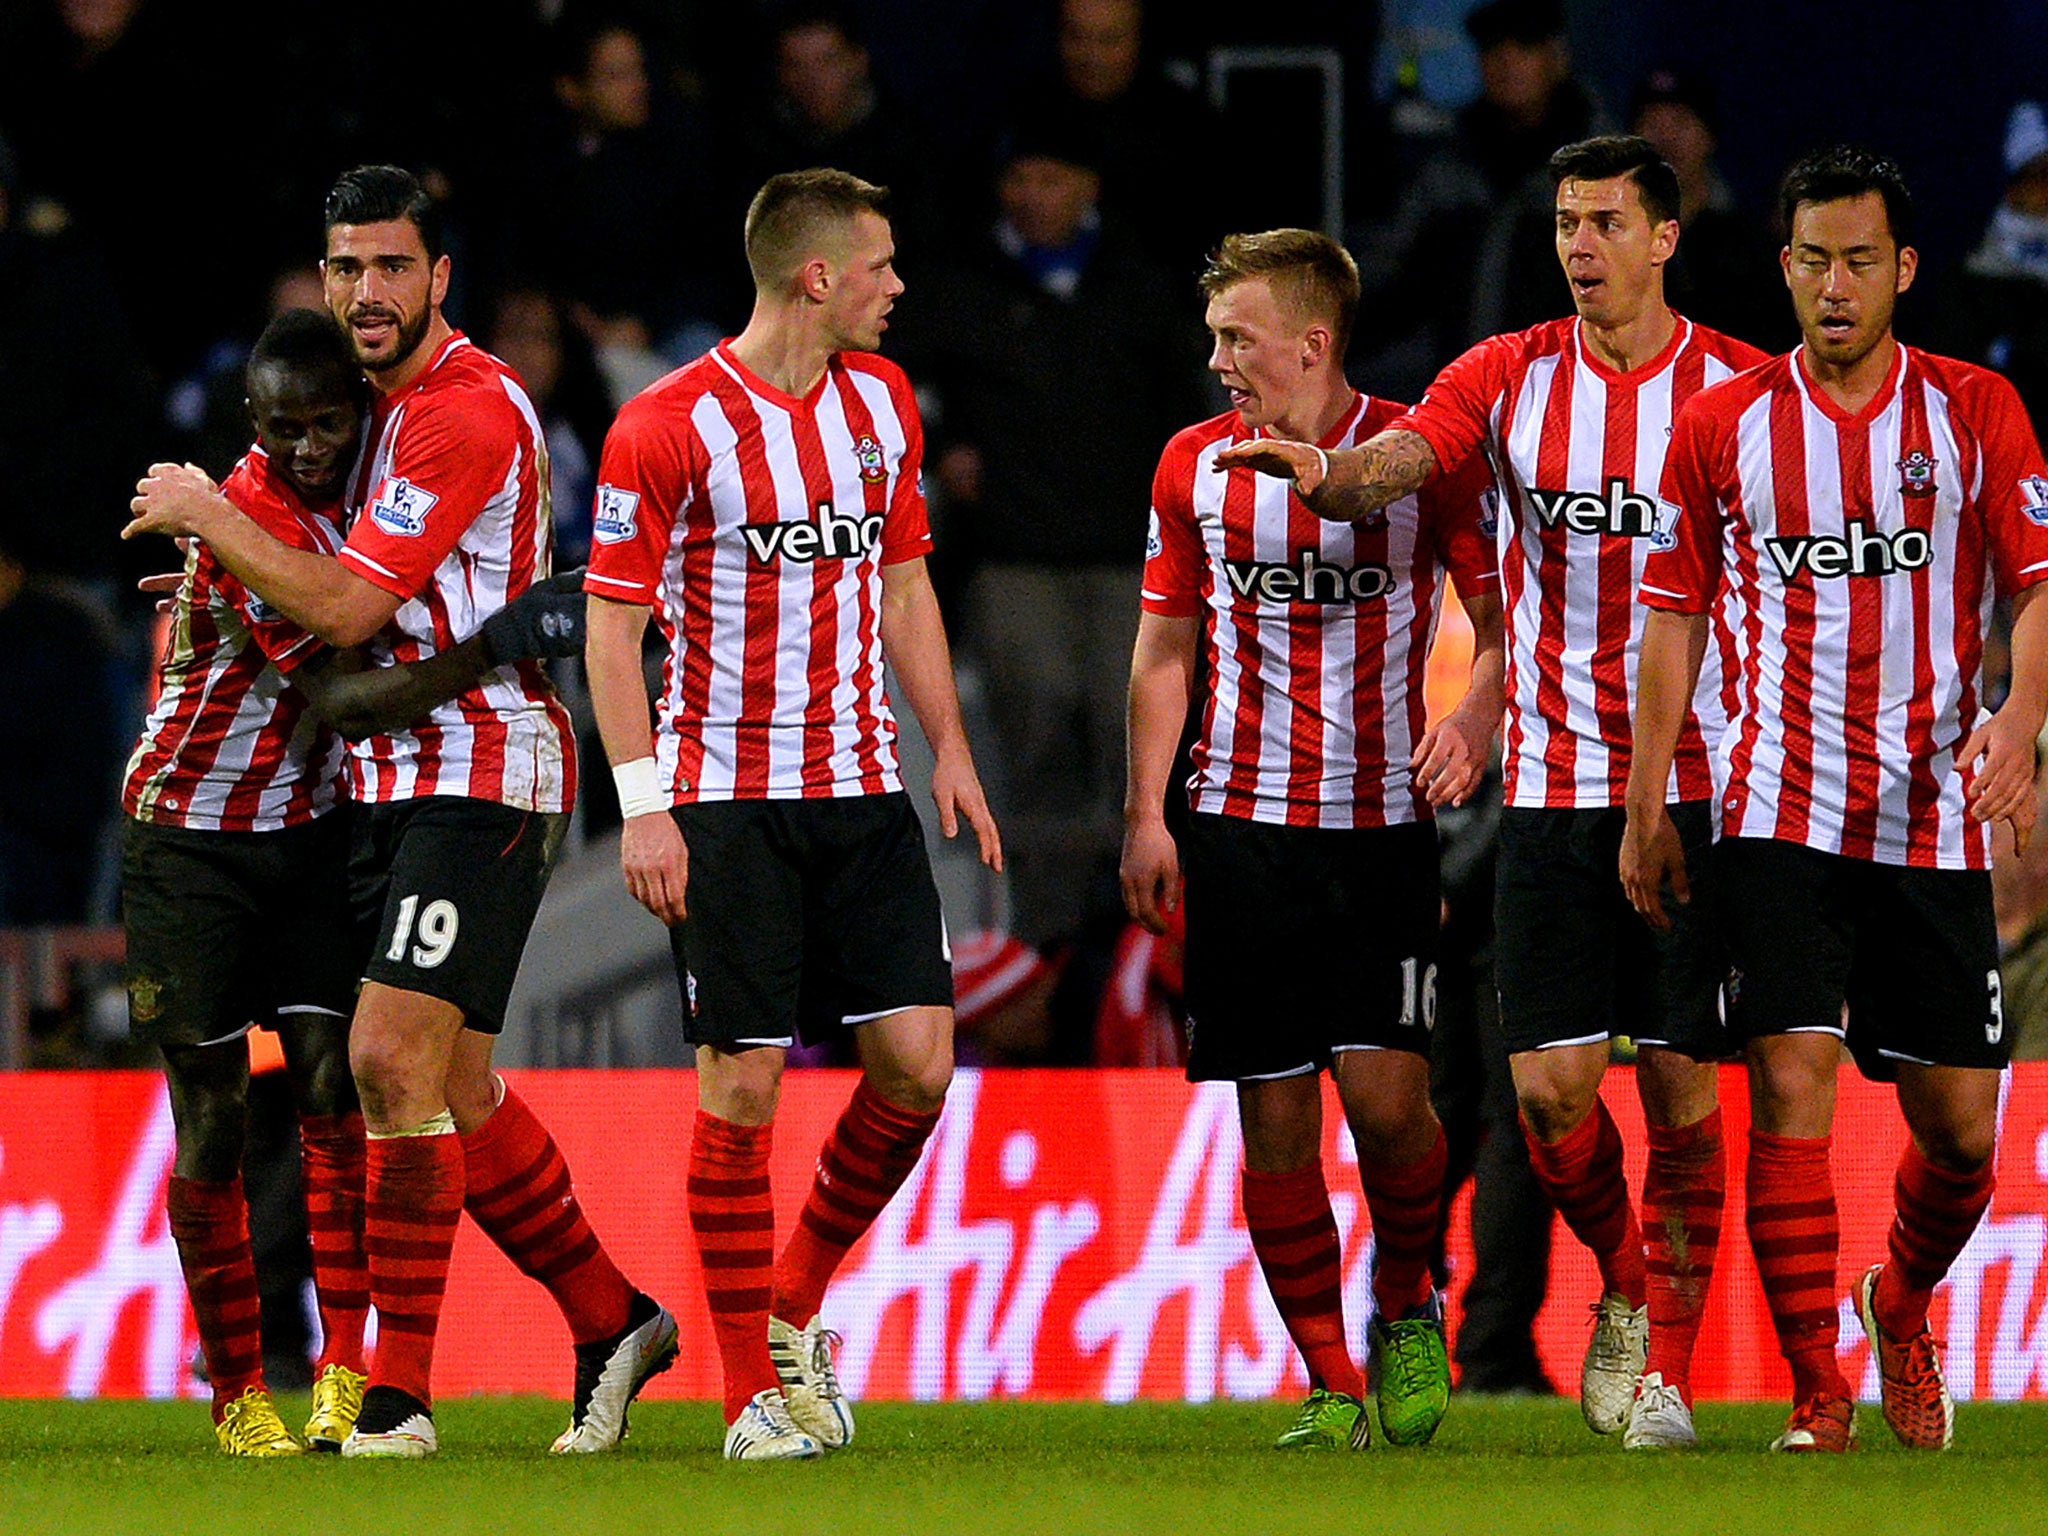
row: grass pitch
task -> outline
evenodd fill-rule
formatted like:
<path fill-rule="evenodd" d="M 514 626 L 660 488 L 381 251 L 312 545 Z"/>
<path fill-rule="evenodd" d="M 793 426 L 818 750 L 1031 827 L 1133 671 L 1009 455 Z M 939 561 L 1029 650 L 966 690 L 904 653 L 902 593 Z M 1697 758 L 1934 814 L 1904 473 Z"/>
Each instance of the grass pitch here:
<path fill-rule="evenodd" d="M 1760 1453 L 1783 1421 L 1771 1405 L 1703 1405 L 1697 1417 L 1708 1451 L 1694 1455 L 1632 1455 L 1584 1430 L 1572 1401 L 1457 1401 L 1433 1446 L 1338 1455 L 1283 1455 L 1264 1448 L 1291 1416 L 1286 1405 L 861 1405 L 857 1447 L 816 1464 L 755 1467 L 722 1463 L 718 1414 L 711 1404 L 646 1403 L 634 1409 L 632 1441 L 609 1457 L 555 1459 L 543 1453 L 565 1416 L 560 1403 L 520 1399 L 448 1399 L 436 1413 L 444 1449 L 431 1463 L 249 1462 L 219 1456 L 200 1403 L 0 1401 L 0 1531 L 464 1533 L 683 1531 L 965 1536 L 965 1532 L 1280 1533 L 1614 1532 L 1632 1536 L 1739 1533 L 2040 1532 L 2048 1529 L 2048 1406 L 1964 1405 L 1950 1455 L 1901 1452 L 1873 1407 L 1860 1412 L 1865 1448 L 1843 1459 L 1773 1458 Z M 304 1421 L 304 1399 L 281 1402 L 288 1424 Z"/>

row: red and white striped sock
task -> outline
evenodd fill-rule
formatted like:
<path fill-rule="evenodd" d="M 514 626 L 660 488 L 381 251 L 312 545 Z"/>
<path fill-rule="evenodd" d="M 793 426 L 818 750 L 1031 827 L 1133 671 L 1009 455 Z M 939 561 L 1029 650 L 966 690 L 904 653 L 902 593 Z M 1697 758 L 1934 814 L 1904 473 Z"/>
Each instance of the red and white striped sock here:
<path fill-rule="evenodd" d="M 1281 1318 L 1306 1364 L 1312 1384 L 1361 1398 L 1365 1384 L 1348 1349 L 1342 1312 L 1341 1248 L 1319 1159 L 1299 1169 L 1277 1174 L 1244 1169 L 1242 1177 L 1242 1204 L 1252 1245 Z"/>
<path fill-rule="evenodd" d="M 1719 1107 L 1698 1122 L 1681 1128 L 1648 1126 L 1649 1155 L 1643 1190 L 1642 1228 L 1645 1241 L 1650 1331 L 1647 1370 L 1660 1373 L 1665 1384 L 1677 1388 L 1688 1405 L 1692 1401 L 1689 1372 L 1713 1272 L 1725 1202 L 1726 1160 Z"/>
<path fill-rule="evenodd" d="M 853 1244 L 866 1231 L 908 1177 L 939 1118 L 939 1111 L 915 1111 L 893 1104 L 874 1091 L 864 1076 L 820 1152 L 816 1175 L 803 1211 L 775 1269 L 774 1315 L 800 1328 L 818 1313 L 829 1280 Z"/>
<path fill-rule="evenodd" d="M 757 1393 L 780 1385 L 769 1354 L 767 1337 L 774 1271 L 774 1218 L 769 1170 L 772 1125 L 748 1126 L 720 1119 L 700 1109 L 696 1116 L 687 1186 L 688 1209 L 723 1371 L 725 1421 L 733 1423 Z"/>
<path fill-rule="evenodd" d="M 607 1339 L 624 1327 L 634 1294 L 590 1226 L 575 1195 L 568 1167 L 547 1129 L 508 1085 L 500 1104 L 479 1128 L 461 1138 L 467 1167 L 465 1209 L 522 1273 L 544 1285 L 560 1308 L 576 1344 Z"/>
<path fill-rule="evenodd" d="M 1885 1333 L 1900 1341 L 1916 1334 L 1924 1326 L 1933 1291 L 1972 1236 L 1991 1200 L 1995 1182 L 1995 1157 L 1973 1173 L 1961 1174 L 1941 1169 L 1927 1161 L 1910 1138 L 1895 1176 L 1895 1218 L 1889 1233 L 1889 1256 L 1876 1285 L 1872 1306 Z"/>
<path fill-rule="evenodd" d="M 366 1146 L 366 1242 L 371 1298 L 379 1317 L 378 1338 L 369 1374 L 369 1385 L 393 1387 L 429 1405 L 433 1348 L 455 1234 L 462 1212 L 465 1184 L 463 1147 L 450 1122 L 445 1132 L 368 1138 Z"/>
<path fill-rule="evenodd" d="M 1746 1172 L 1746 1222 L 1751 1245 L 1782 1354 L 1791 1368 L 1795 1403 L 1819 1393 L 1843 1398 L 1852 1395 L 1835 1357 L 1839 1326 L 1837 1306 L 1838 1216 L 1830 1163 L 1831 1137 L 1797 1138 L 1776 1135 L 1751 1127 Z"/>
<path fill-rule="evenodd" d="M 1633 1309 L 1645 1306 L 1648 1293 L 1642 1234 L 1627 1190 L 1621 1135 L 1604 1102 L 1596 1098 L 1592 1112 L 1557 1143 L 1545 1144 L 1523 1123 L 1532 1171 L 1575 1236 L 1591 1250 L 1599 1266 L 1604 1292 L 1622 1294 Z"/>
<path fill-rule="evenodd" d="M 213 1417 L 218 1423 L 226 1406 L 252 1387 L 263 1387 L 260 1302 L 241 1178 L 218 1183 L 171 1176 L 167 1193 L 168 1214 L 198 1329 L 213 1400 Z"/>
<path fill-rule="evenodd" d="M 353 1111 L 339 1116 L 301 1116 L 302 1180 L 311 1245 L 314 1285 L 324 1340 L 315 1375 L 334 1364 L 359 1374 L 365 1374 L 363 1339 L 370 1301 L 364 1214 L 366 1167 L 365 1134 L 362 1114 Z"/>

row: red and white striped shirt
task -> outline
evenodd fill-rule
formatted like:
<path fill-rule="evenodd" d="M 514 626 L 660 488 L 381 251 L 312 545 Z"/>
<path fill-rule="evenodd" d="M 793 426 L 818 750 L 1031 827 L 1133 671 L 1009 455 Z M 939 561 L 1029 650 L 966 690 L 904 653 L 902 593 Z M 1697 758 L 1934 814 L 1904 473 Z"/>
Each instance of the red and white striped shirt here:
<path fill-rule="evenodd" d="M 1504 765 L 1504 802 L 1516 807 L 1605 808 L 1623 803 L 1629 768 L 1630 716 L 1643 618 L 1634 598 L 1649 545 L 1670 427 L 1680 407 L 1698 391 L 1764 359 L 1765 353 L 1681 318 L 1660 355 L 1626 374 L 1615 372 L 1585 347 L 1578 319 L 1559 320 L 1484 341 L 1442 370 L 1419 405 L 1392 426 L 1420 433 L 1446 471 L 1482 450 L 1493 463 L 1501 507 L 1498 547 L 1508 646 Z M 1711 645 L 1676 755 L 1669 794 L 1672 800 L 1705 799 L 1713 793 L 1708 744 L 1718 737 L 1734 701 L 1724 694 L 1725 649 Z"/>
<path fill-rule="evenodd" d="M 303 694 L 288 681 L 292 671 L 323 648 L 317 639 L 255 597 L 201 542 L 192 549 L 175 606 L 171 643 L 158 668 L 159 695 L 130 761 L 123 794 L 123 811 L 141 822 L 206 831 L 266 832 L 308 823 L 335 805 L 344 743 L 312 713 Z M 251 450 L 221 486 L 226 498 L 265 531 L 296 549 L 332 556 L 342 545 L 341 530 L 329 516 L 306 505 L 258 447 Z"/>
<path fill-rule="evenodd" d="M 1156 472 L 1142 603 L 1146 611 L 1166 616 L 1203 615 L 1209 685 L 1189 786 L 1195 810 L 1300 826 L 1371 827 L 1429 819 L 1431 810 L 1412 782 L 1408 760 L 1425 727 L 1424 672 L 1449 573 L 1466 597 L 1498 588 L 1493 553 L 1480 527 L 1483 460 L 1353 524 L 1320 520 L 1280 479 L 1241 468 L 1218 474 L 1213 461 L 1224 448 L 1252 436 L 1234 410 L 1175 435 Z M 1404 408 L 1360 395 L 1321 446 L 1330 451 L 1363 443 Z"/>
<path fill-rule="evenodd" d="M 879 619 L 882 565 L 920 558 L 932 548 L 921 484 L 922 426 L 903 371 L 875 354 L 839 352 L 808 396 L 798 399 L 757 378 L 723 345 L 628 401 L 607 435 L 600 468 L 587 592 L 611 601 L 652 605 L 669 650 L 658 708 L 657 766 L 675 801 L 841 797 L 899 790 L 895 723 L 886 695 Z"/>
<path fill-rule="evenodd" d="M 534 408 L 512 370 L 456 332 L 410 384 L 376 402 L 368 450 L 358 468 L 351 503 L 356 515 L 340 557 L 350 570 L 404 600 L 391 623 L 370 642 L 376 665 L 419 661 L 468 640 L 490 615 L 551 571 L 552 533 L 545 438 Z M 492 671 L 408 729 L 355 743 L 350 764 L 352 798 L 376 804 L 439 795 L 464 796 L 537 812 L 566 811 L 574 801 L 575 761 L 571 722 L 538 662 L 528 660 Z"/>
<path fill-rule="evenodd" d="M 1662 490 L 1669 540 L 1650 559 L 1640 593 L 1647 605 L 1697 614 L 1722 595 L 1741 646 L 1744 706 L 1726 740 L 1723 834 L 1777 839 L 1878 863 L 1947 868 L 1987 867 L 1987 829 L 1965 813 L 1964 780 L 1954 756 L 1980 720 L 1983 643 L 1994 601 L 2048 577 L 2048 472 L 2023 408 L 2008 382 L 1984 369 L 1899 346 L 1890 378 L 1863 409 L 1851 415 L 1810 381 L 1798 352 L 1775 359 L 1698 398 L 1678 419 Z"/>

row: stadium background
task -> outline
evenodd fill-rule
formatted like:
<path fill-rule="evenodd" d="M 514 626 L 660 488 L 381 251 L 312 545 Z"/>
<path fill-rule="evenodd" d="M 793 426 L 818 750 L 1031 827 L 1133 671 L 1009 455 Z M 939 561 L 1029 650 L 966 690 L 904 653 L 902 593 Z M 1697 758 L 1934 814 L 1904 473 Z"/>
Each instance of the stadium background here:
<path fill-rule="evenodd" d="M 164 553 L 117 544 L 127 480 L 153 457 L 195 454 L 282 269 L 310 260 L 320 193 L 337 169 L 375 157 L 433 168 L 453 196 L 458 320 L 483 328 L 495 290 L 535 277 L 503 253 L 554 212 L 542 193 L 558 5 L 408 5 L 402 34 L 340 27 L 317 11 L 223 0 L 26 0 L 0 16 L 0 543 L 63 614 L 24 634 L 0 612 L 0 922 L 0 1055 L 0 1081 L 0 1395 L 187 1395 L 194 1338 L 161 1208 L 170 1139 L 161 1081 L 124 1048 L 104 926 L 116 911 L 105 849 L 112 777 L 138 720 L 154 626 L 126 585 Z M 1297 1393 L 1302 1380 L 1257 1277 L 1235 1203 L 1236 1131 L 1228 1097 L 1189 1089 L 1172 1069 L 966 1071 L 915 1183 L 848 1264 L 826 1313 L 850 1338 L 848 1385 L 873 1396 L 1258 1396 Z M 2048 12 L 2034 4 L 1816 0 L 1796 12 L 1756 0 L 1701 7 L 1580 0 L 1564 7 L 1575 80 L 1616 119 L 1652 69 L 1674 66 L 1711 90 L 1720 169 L 1737 204 L 1761 221 L 1783 164 L 1824 139 L 1861 137 L 1899 156 L 1920 194 L 1925 275 L 1901 317 L 1906 339 L 1941 338 L 1966 262 L 2006 184 L 2007 117 L 2048 49 Z M 1185 170 L 1184 247 L 1152 229 L 1183 289 L 1208 233 L 1243 224 L 1332 223 L 1355 240 L 1381 231 L 1479 83 L 1462 2 L 1293 6 L 1287 22 L 1193 1 L 1152 7 L 1144 71 L 1203 103 L 1230 59 L 1244 65 L 1214 122 L 1213 158 Z M 529 958 L 508 1055 L 530 1065 L 520 1084 L 561 1139 L 597 1226 L 629 1270 L 688 1315 L 683 1366 L 655 1384 L 658 1395 L 714 1396 L 716 1370 L 680 1212 L 688 1076 L 673 1071 L 672 990 L 657 933 L 619 898 L 602 804 L 588 805 Z M 1055 6 L 1011 0 L 872 0 L 843 7 L 925 180 L 904 214 L 909 313 L 929 250 L 982 225 L 1010 106 L 1059 70 Z M 640 3 L 611 6 L 646 38 L 653 87 L 691 145 L 690 198 L 657 358 L 736 325 L 738 169 L 769 127 L 775 6 Z M 2024 1064 L 2010 1080 L 1998 1200 L 1936 1307 L 1958 1396 L 2048 1396 L 2048 1068 Z M 465 1228 L 439 1361 L 442 1391 L 567 1391 L 562 1329 L 544 1298 Z M 1701 1395 L 1774 1398 L 1784 1387 L 1731 1194 L 1724 1258 L 1701 1348 Z M 1877 1255 L 1901 1129 L 1888 1094 L 1846 1078 L 1836 1147 L 1846 1277 Z M 846 1080 L 826 1069 L 791 1080 L 775 1175 L 785 1228 Z M 1570 1381 L 1595 1281 L 1583 1251 L 1563 1240 L 1539 1337 L 1553 1379 Z M 1328 1163 L 1346 1247 L 1348 1312 L 1362 1324 L 1368 1237 L 1334 1113 Z M 1001 921 L 1006 895 L 942 858 L 949 912 L 962 930 Z M 29 871 L 61 825 L 78 913 L 37 911 Z M 1641 1173 L 1640 1111 L 1619 1072 L 1606 1091 Z M 1329 157 L 1322 95 L 1335 61 L 1343 154 Z M 598 368 L 617 333 L 579 323 L 582 367 Z M 565 315 L 579 297 L 550 271 L 541 285 Z M 1722 1094 L 1736 1130 L 1746 1095 L 1732 1076 Z M 1865 1370 L 1859 1330 L 1847 1324 L 1844 1350 Z M 1288 49 L 1262 65 L 1229 50 Z M 1453 1266 L 1470 1274 L 1461 1219 Z"/>

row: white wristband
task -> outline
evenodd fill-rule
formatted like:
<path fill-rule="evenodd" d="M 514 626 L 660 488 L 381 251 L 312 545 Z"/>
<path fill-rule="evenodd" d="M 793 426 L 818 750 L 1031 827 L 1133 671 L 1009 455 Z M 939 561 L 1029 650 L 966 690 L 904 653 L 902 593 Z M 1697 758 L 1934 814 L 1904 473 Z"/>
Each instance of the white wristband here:
<path fill-rule="evenodd" d="M 655 759 L 650 756 L 615 765 L 612 771 L 622 818 L 628 820 L 638 816 L 667 811 L 672 801 L 661 785 Z"/>
<path fill-rule="evenodd" d="M 1329 478 L 1330 462 L 1327 452 L 1319 446 L 1314 446 L 1313 451 L 1317 454 L 1320 470 L 1320 478 L 1318 484 L 1318 490 Z"/>

